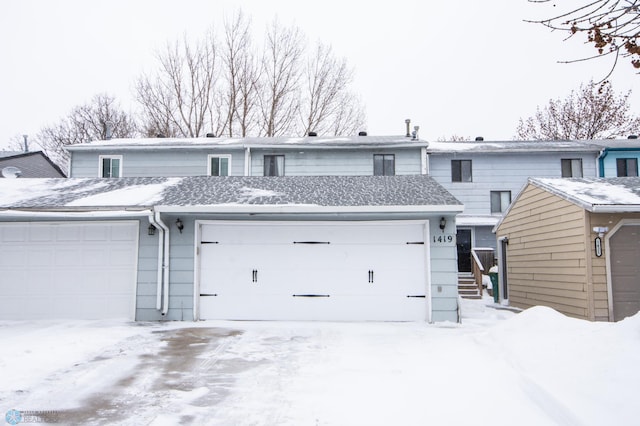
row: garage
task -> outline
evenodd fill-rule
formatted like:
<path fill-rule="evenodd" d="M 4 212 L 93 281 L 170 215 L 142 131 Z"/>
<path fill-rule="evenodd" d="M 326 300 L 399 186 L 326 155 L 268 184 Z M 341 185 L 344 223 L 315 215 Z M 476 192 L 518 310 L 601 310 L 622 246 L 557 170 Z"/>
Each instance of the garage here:
<path fill-rule="evenodd" d="M 256 320 L 423 321 L 427 319 L 429 298 L 428 289 L 429 247 L 427 243 L 428 221 L 355 222 L 200 222 L 198 226 L 198 276 L 196 287 L 196 295 L 200 319 Z"/>
<path fill-rule="evenodd" d="M 138 221 L 62 222 L 8 222 L 0 224 L 0 293 L 3 303 L 0 319 L 93 319 L 122 318 L 133 319 L 135 308 L 135 288 L 137 268 Z"/>

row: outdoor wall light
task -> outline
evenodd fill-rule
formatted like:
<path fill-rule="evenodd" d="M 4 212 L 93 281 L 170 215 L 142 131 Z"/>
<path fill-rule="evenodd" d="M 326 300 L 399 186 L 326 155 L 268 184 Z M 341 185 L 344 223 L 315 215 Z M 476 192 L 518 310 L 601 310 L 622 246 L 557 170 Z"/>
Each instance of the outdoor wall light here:
<path fill-rule="evenodd" d="M 606 232 L 607 233 L 609 231 L 608 227 L 593 227 L 593 232 L 597 233 L 600 238 L 602 238 Z"/>
<path fill-rule="evenodd" d="M 444 232 L 446 225 L 447 221 L 446 220 L 444 217 L 441 217 L 439 224 L 440 229 Z"/>
<path fill-rule="evenodd" d="M 181 234 L 184 228 L 184 227 L 183 223 L 180 218 L 178 218 L 175 223 L 176 223 L 176 226 Z"/>
<path fill-rule="evenodd" d="M 150 224 L 148 228 L 148 235 L 152 236 L 155 235 L 156 229 L 156 227 L 152 224 Z"/>

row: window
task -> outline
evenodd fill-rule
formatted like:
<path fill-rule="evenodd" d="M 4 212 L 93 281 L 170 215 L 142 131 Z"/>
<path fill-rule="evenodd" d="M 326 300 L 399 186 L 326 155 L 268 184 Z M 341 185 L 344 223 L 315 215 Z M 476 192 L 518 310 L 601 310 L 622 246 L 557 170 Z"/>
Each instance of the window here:
<path fill-rule="evenodd" d="M 638 167 L 636 158 L 620 158 L 616 160 L 617 174 L 618 177 L 634 177 L 638 176 Z"/>
<path fill-rule="evenodd" d="M 122 155 L 116 156 L 99 156 L 99 176 L 106 178 L 117 178 L 122 176 Z"/>
<path fill-rule="evenodd" d="M 583 177 L 582 159 L 561 159 L 561 175 L 563 178 L 578 177 Z"/>
<path fill-rule="evenodd" d="M 285 155 L 264 155 L 264 176 L 284 176 L 284 165 Z"/>
<path fill-rule="evenodd" d="M 209 155 L 208 158 L 208 172 L 207 172 L 209 176 L 230 176 L 231 155 Z"/>
<path fill-rule="evenodd" d="M 490 191 L 491 214 L 500 214 L 505 212 L 511 202 L 511 191 Z"/>
<path fill-rule="evenodd" d="M 391 176 L 395 175 L 395 155 L 391 154 L 374 154 L 374 168 L 373 172 L 374 176 Z"/>
<path fill-rule="evenodd" d="M 452 174 L 452 182 L 472 182 L 472 160 L 451 160 Z"/>

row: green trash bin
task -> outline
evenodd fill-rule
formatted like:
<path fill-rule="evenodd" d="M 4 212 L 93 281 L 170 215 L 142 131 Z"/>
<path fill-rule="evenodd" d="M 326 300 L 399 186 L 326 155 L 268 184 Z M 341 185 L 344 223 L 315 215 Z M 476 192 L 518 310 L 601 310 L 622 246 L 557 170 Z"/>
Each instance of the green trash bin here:
<path fill-rule="evenodd" d="M 497 267 L 493 266 L 490 270 L 489 275 L 492 285 L 492 289 L 494 300 L 495 303 L 499 303 L 499 291 L 498 276 Z"/>

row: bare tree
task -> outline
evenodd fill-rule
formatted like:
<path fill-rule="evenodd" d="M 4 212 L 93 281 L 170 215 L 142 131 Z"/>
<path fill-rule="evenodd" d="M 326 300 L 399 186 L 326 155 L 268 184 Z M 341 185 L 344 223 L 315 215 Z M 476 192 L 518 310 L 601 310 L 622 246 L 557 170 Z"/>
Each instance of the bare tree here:
<path fill-rule="evenodd" d="M 585 85 L 581 85 L 578 91 L 572 91 L 566 99 L 552 99 L 547 106 L 542 109 L 538 107 L 535 115 L 525 120 L 520 119 L 517 129 L 517 138 L 524 140 L 569 140 L 592 139 L 606 139 L 624 136 L 640 131 L 640 117 L 631 114 L 628 99 L 632 91 L 617 96 L 609 82 L 597 83 L 591 81 Z"/>
<path fill-rule="evenodd" d="M 136 96 L 143 109 L 143 121 L 144 129 L 148 136 L 159 134 L 164 136 L 197 137 L 213 129 L 218 130 L 223 126 L 219 120 L 219 108 L 215 102 L 215 94 L 218 68 L 216 63 L 217 55 L 215 40 L 212 32 L 193 48 L 185 36 L 182 42 L 167 46 L 165 51 L 156 55 L 160 66 L 156 76 L 142 75 L 136 82 Z"/>
<path fill-rule="evenodd" d="M 303 53 L 303 38 L 298 27 L 283 27 L 275 20 L 271 25 L 266 35 L 266 44 L 262 62 L 261 88 L 259 96 L 261 115 L 260 134 L 264 136 L 274 136 L 290 134 L 294 130 L 295 122 L 300 106 L 300 100 L 299 96 L 301 73 L 301 65 Z"/>
<path fill-rule="evenodd" d="M 65 117 L 61 119 L 59 123 L 42 128 L 37 136 L 35 141 L 51 159 L 64 169 L 68 166 L 68 154 L 64 148 L 69 145 L 89 142 L 93 140 L 103 140 L 110 137 L 119 138 L 134 137 L 138 135 L 138 127 L 133 117 L 121 109 L 114 97 L 106 94 L 98 94 L 91 99 L 90 103 L 76 107 Z"/>
<path fill-rule="evenodd" d="M 349 91 L 353 73 L 344 59 L 337 60 L 329 48 L 319 44 L 311 59 L 307 60 L 305 40 L 299 28 L 282 26 L 276 19 L 267 27 L 263 51 L 255 52 L 251 35 L 251 20 L 240 11 L 224 21 L 223 34 L 219 41 L 212 32 L 192 48 L 186 37 L 182 42 L 173 44 L 157 54 L 159 69 L 154 75 L 142 75 L 136 82 L 136 97 L 142 107 L 144 133 L 150 136 L 161 135 L 183 137 L 197 137 L 209 132 L 227 136 L 272 136 L 302 134 L 312 130 L 336 134 L 353 133 L 364 126 L 364 109 L 357 96 Z"/>
<path fill-rule="evenodd" d="M 308 61 L 305 74 L 305 81 L 300 113 L 303 130 L 303 134 L 313 131 L 325 134 L 342 134 L 346 131 L 355 132 L 362 124 L 364 114 L 358 98 L 349 93 L 349 85 L 352 81 L 353 71 L 348 68 L 346 60 L 336 58 L 329 46 L 318 43 L 315 52 Z M 352 130 L 355 125 L 356 129 Z"/>
<path fill-rule="evenodd" d="M 226 93 L 222 92 L 222 103 L 225 108 L 225 127 L 222 132 L 231 137 L 236 135 L 245 136 L 250 132 L 255 125 L 255 113 L 257 102 L 257 86 L 259 75 L 259 69 L 252 51 L 252 43 L 250 33 L 250 20 L 245 17 L 243 13 L 240 11 L 235 14 L 231 20 L 226 20 L 224 27 L 224 38 L 222 50 L 223 74 L 226 81 Z"/>
<path fill-rule="evenodd" d="M 573 62 L 593 59 L 605 55 L 615 56 L 611 72 L 615 67 L 619 57 L 629 57 L 632 65 L 635 69 L 640 69 L 640 47 L 637 42 L 640 35 L 640 0 L 598 0 L 585 2 L 582 6 L 561 12 L 550 18 L 530 22 L 538 23 L 552 29 L 566 32 L 569 38 L 577 34 L 584 34 L 588 44 L 592 44 L 597 50 L 597 55 L 566 62 Z M 548 3 L 552 0 L 527 0 L 532 3 Z M 553 1 L 554 8 L 557 2 Z"/>

